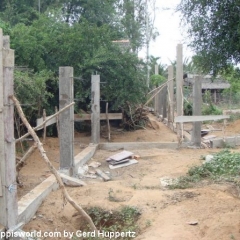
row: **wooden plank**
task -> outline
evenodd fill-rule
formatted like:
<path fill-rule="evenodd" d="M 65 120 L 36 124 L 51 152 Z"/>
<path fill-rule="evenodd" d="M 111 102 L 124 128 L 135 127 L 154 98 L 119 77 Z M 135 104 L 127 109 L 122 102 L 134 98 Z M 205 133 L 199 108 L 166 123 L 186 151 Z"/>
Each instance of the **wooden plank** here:
<path fill-rule="evenodd" d="M 74 117 L 74 121 L 76 121 L 91 120 L 91 114 L 75 114 Z M 121 120 L 122 118 L 122 113 L 108 113 L 109 120 Z M 106 114 L 104 113 L 100 113 L 100 120 L 106 120 Z"/>
<path fill-rule="evenodd" d="M 77 115 L 79 114 L 74 114 L 74 120 L 75 122 L 87 120 L 91 120 L 91 114 L 85 114 Z M 109 119 L 110 120 L 121 120 L 122 118 L 122 113 L 108 113 Z M 54 118 L 53 118 L 46 123 L 46 126 L 49 126 L 57 122 L 56 121 L 57 117 Z M 43 117 L 37 119 L 37 126 L 38 126 L 43 123 Z M 100 116 L 100 120 L 106 120 L 106 115 L 105 113 L 101 113 Z M 37 130 L 39 130 L 43 129 L 43 125 L 42 127 L 37 128 Z M 48 119 L 52 117 L 53 115 L 49 116 L 45 118 Z"/>
<path fill-rule="evenodd" d="M 104 181 L 108 181 L 111 180 L 110 177 L 105 174 L 102 170 L 98 169 L 96 169 L 96 173 L 101 177 L 102 177 Z"/>
<path fill-rule="evenodd" d="M 175 121 L 173 122 L 180 123 L 192 122 L 205 121 L 215 121 L 225 119 L 227 119 L 231 116 L 221 115 L 207 115 L 205 116 L 179 116 L 175 117 Z"/>

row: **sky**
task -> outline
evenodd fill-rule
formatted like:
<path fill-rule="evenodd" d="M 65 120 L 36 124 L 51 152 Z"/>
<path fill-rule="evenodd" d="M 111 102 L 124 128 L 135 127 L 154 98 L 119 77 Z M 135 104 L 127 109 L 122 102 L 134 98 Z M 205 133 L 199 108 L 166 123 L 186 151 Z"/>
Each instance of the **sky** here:
<path fill-rule="evenodd" d="M 184 44 L 183 38 L 181 34 L 180 27 L 180 18 L 179 14 L 174 11 L 174 7 L 175 7 L 179 4 L 181 0 L 156 0 L 156 11 L 155 28 L 159 31 L 159 35 L 155 41 L 150 41 L 150 55 L 153 55 L 155 57 L 161 57 L 159 62 L 165 64 L 170 65 L 170 60 L 172 61 L 176 60 L 176 50 L 177 44 L 182 43 L 183 45 L 183 59 L 187 57 L 191 57 L 193 54 L 190 49 L 187 48 L 186 44 Z M 139 53 L 139 57 L 146 58 L 146 48 Z"/>

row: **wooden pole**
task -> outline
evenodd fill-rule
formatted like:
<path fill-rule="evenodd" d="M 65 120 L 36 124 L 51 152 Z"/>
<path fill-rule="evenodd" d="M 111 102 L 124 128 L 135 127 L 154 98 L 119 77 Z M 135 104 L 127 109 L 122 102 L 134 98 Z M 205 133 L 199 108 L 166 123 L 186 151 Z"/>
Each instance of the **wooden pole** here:
<path fill-rule="evenodd" d="M 98 144 L 100 141 L 100 75 L 92 75 L 91 82 L 92 85 L 91 90 L 91 111 L 92 109 L 91 118 L 91 142 L 95 144 Z"/>
<path fill-rule="evenodd" d="M 59 136 L 59 115 L 57 115 L 56 118 L 56 123 L 57 133 L 58 138 Z M 55 115 L 58 111 L 58 109 L 56 105 L 55 108 Z"/>
<path fill-rule="evenodd" d="M 14 102 L 14 103 L 23 122 L 32 136 L 35 142 L 42 157 L 48 166 L 50 170 L 55 177 L 59 185 L 65 199 L 82 215 L 87 223 L 88 223 L 92 231 L 97 231 L 97 229 L 94 224 L 90 216 L 85 212 L 83 208 L 74 201 L 69 195 L 59 174 L 52 164 L 48 158 L 46 154 L 46 152 L 43 147 L 43 145 L 31 126 L 30 125 L 27 120 L 23 112 L 19 102 L 14 96 L 11 96 L 11 98 Z"/>
<path fill-rule="evenodd" d="M 45 143 L 46 139 L 46 122 L 44 125 L 43 138 L 43 143 Z M 46 121 L 46 111 L 47 110 L 43 109 L 43 121 Z"/>
<path fill-rule="evenodd" d="M 108 113 L 108 101 L 106 104 L 106 118 L 108 130 L 108 140 L 110 143 L 111 139 L 111 133 L 109 120 Z"/>
<path fill-rule="evenodd" d="M 73 106 L 62 113 L 59 117 L 60 135 L 59 140 L 60 138 L 60 170 L 68 175 L 72 176 L 74 167 L 74 110 Z M 72 102 L 73 102 L 73 67 L 60 67 L 59 70 L 59 109 L 61 109 Z"/>
<path fill-rule="evenodd" d="M 16 167 L 17 168 L 23 163 L 24 163 L 27 158 L 32 154 L 37 147 L 36 144 L 33 144 L 24 155 L 17 164 Z"/>
<path fill-rule="evenodd" d="M 15 149 L 14 128 L 14 106 L 12 102 L 8 97 L 13 94 L 13 83 L 14 61 L 14 51 L 9 48 L 9 42 L 3 42 L 2 30 L 0 28 L 0 175 L 1 181 L 2 193 L 0 197 L 0 223 L 8 229 L 14 227 L 17 223 L 17 217 L 18 213 L 17 204 L 17 194 L 16 171 Z"/>

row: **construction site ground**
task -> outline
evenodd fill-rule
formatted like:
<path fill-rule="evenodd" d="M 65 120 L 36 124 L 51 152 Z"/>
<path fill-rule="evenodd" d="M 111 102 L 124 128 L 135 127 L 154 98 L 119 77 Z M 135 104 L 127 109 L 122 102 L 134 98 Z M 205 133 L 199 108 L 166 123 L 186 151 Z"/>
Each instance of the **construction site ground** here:
<path fill-rule="evenodd" d="M 135 239 L 154 240 L 191 240 L 195 239 L 214 240 L 240 239 L 240 208 L 239 189 L 230 183 L 224 183 L 220 184 L 204 182 L 193 188 L 181 190 L 180 189 L 170 190 L 160 185 L 160 178 L 165 177 L 175 178 L 184 175 L 191 166 L 202 164 L 201 156 L 218 152 L 222 149 L 154 149 L 136 149 L 131 152 L 140 156 L 139 163 L 127 167 L 110 170 L 105 159 L 121 150 L 114 151 L 98 150 L 89 163 L 94 161 L 102 163 L 99 169 L 105 172 L 109 172 L 112 181 L 105 182 L 101 179 L 83 179 L 88 185 L 74 188 L 66 187 L 71 197 L 84 208 L 95 207 L 100 207 L 109 211 L 113 211 L 125 206 L 134 206 L 141 210 L 141 215 L 137 223 L 140 230 Z M 57 190 L 49 195 L 40 207 L 35 216 L 24 228 L 25 231 L 39 230 L 47 232 L 64 231 L 75 232 L 80 229 L 81 220 L 69 203 L 65 205 L 61 191 Z M 152 116 L 152 126 L 145 129 L 129 132 L 116 128 L 112 129 L 112 142 L 177 142 L 177 135 Z M 50 172 L 36 149 L 20 171 L 19 176 L 22 186 L 17 189 L 19 198 L 24 195 L 49 176 Z M 44 147 L 49 158 L 55 167 L 59 167 L 59 138 L 47 138 Z M 83 133 L 76 133 L 74 147 L 76 155 L 90 143 L 90 134 Z M 227 124 L 225 131 L 218 131 L 210 133 L 219 136 L 225 135 L 230 136 L 240 134 L 240 120 Z M 222 129 L 223 123 L 216 123 L 211 125 L 216 129 Z M 189 131 L 192 125 L 187 125 Z M 106 137 L 100 140 L 106 142 Z M 240 151 L 239 148 L 232 151 Z M 63 237 L 58 239 L 67 239 Z"/>

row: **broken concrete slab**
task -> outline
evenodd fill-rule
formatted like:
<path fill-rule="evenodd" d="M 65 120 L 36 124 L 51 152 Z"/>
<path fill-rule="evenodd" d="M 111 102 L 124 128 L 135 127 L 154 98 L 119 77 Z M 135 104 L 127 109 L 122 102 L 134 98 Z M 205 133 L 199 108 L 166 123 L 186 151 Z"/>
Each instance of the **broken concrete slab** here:
<path fill-rule="evenodd" d="M 218 137 L 215 135 L 207 135 L 209 136 L 204 136 L 203 138 L 204 140 L 208 140 Z"/>
<path fill-rule="evenodd" d="M 132 160 L 129 160 L 129 162 L 117 165 L 116 166 L 110 165 L 109 166 L 110 169 L 117 169 L 118 168 L 130 166 L 130 165 L 138 163 L 138 161 L 134 159 L 130 159 Z"/>
<path fill-rule="evenodd" d="M 101 177 L 102 177 L 104 181 L 108 181 L 112 179 L 111 178 L 101 170 L 100 169 L 96 169 L 96 173 Z"/>
<path fill-rule="evenodd" d="M 98 145 L 96 144 L 92 144 L 90 145 L 74 157 L 75 170 L 76 172 L 79 167 L 79 166 L 83 166 L 86 162 L 90 160 L 95 153 L 98 147 Z"/>
<path fill-rule="evenodd" d="M 65 185 L 66 184 L 68 186 L 75 187 L 86 186 L 87 184 L 79 179 L 72 177 L 69 176 L 64 174 L 60 173 L 60 175 Z"/>
<path fill-rule="evenodd" d="M 219 120 L 226 119 L 230 118 L 230 116 L 224 115 L 207 115 L 205 116 L 179 116 L 175 117 L 174 122 L 179 123 L 193 122 L 204 121 L 215 121 Z"/>
<path fill-rule="evenodd" d="M 107 159 L 110 159 L 116 161 L 120 161 L 127 158 L 131 157 L 134 153 L 125 150 L 121 152 L 111 156 Z"/>
<path fill-rule="evenodd" d="M 52 175 L 49 177 L 23 197 L 18 201 L 18 222 L 23 222 L 27 223 L 35 214 L 39 207 L 43 201 L 49 194 L 49 193 L 58 188 L 58 184 L 57 183 L 54 175 Z"/>

